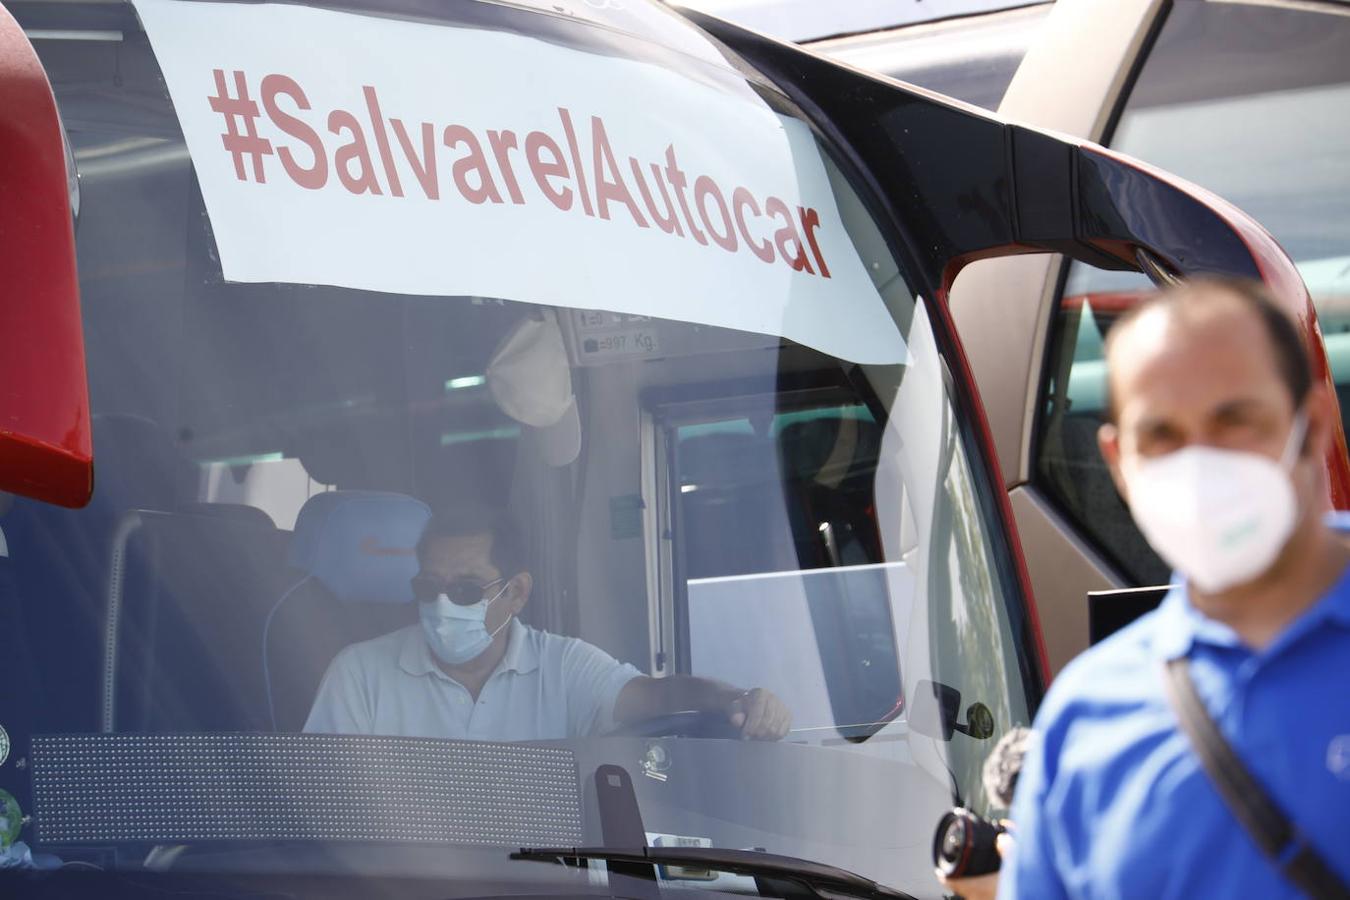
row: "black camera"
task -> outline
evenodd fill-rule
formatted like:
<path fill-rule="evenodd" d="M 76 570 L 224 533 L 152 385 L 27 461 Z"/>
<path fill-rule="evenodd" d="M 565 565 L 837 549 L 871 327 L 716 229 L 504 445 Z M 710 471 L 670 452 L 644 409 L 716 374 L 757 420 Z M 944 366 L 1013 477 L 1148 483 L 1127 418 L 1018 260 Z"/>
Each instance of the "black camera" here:
<path fill-rule="evenodd" d="M 955 808 L 942 817 L 935 832 L 933 847 L 934 864 L 945 877 L 956 878 L 987 874 L 1000 869 L 1001 858 L 996 845 L 997 836 L 1007 830 L 1002 826 L 962 808 Z"/>
<path fill-rule="evenodd" d="M 934 864 L 944 877 L 955 878 L 987 874 L 999 870 L 1002 859 L 997 847 L 997 837 L 1008 829 L 958 806 L 944 815 L 937 826 L 933 846 Z M 983 788 L 994 806 L 1010 808 L 1023 760 L 1032 737 L 1031 731 L 1022 725 L 1011 729 L 1000 739 L 982 767 Z"/>

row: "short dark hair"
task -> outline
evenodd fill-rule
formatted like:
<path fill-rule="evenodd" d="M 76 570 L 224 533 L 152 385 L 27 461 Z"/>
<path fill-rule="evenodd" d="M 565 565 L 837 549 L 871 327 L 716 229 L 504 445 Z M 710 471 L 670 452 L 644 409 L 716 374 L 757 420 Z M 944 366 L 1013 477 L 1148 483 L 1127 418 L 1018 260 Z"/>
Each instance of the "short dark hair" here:
<path fill-rule="evenodd" d="M 1107 333 L 1104 350 L 1108 358 L 1113 338 L 1134 321 L 1153 309 L 1162 308 L 1173 310 L 1191 304 L 1207 302 L 1206 297 L 1221 294 L 1238 299 L 1253 313 L 1266 331 L 1281 380 L 1285 384 L 1296 407 L 1301 404 L 1311 389 L 1312 381 L 1311 367 L 1307 347 L 1295 323 L 1275 301 L 1262 283 L 1249 279 L 1205 274 L 1163 289 L 1135 306 L 1117 320 Z M 1107 383 L 1109 416 L 1114 420 L 1116 409 L 1108 371 Z"/>
<path fill-rule="evenodd" d="M 436 512 L 427 523 L 418 541 L 417 552 L 420 561 L 430 543 L 435 539 L 480 536 L 490 536 L 490 561 L 503 577 L 510 577 L 527 570 L 528 566 L 522 538 L 513 521 L 504 513 L 490 507 L 471 505 Z"/>

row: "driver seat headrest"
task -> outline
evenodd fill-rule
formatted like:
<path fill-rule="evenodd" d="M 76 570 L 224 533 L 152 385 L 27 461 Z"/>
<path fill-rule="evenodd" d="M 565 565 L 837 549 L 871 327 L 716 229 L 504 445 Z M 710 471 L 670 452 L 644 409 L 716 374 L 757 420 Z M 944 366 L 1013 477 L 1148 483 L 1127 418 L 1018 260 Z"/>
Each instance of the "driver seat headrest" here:
<path fill-rule="evenodd" d="M 381 604 L 411 603 L 413 599 L 410 581 L 419 568 L 415 547 L 432 513 L 424 502 L 402 494 L 370 491 L 333 491 L 312 496 L 300 510 L 290 546 L 287 564 L 324 585 L 338 600 L 348 603 Z"/>

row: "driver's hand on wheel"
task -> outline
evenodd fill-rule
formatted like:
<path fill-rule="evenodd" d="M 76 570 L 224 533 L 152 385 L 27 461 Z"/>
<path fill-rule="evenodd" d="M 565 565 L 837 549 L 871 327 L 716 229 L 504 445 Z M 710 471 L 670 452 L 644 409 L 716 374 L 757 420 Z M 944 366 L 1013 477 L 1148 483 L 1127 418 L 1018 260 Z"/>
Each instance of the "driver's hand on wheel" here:
<path fill-rule="evenodd" d="M 757 740 L 780 740 L 788 733 L 791 722 L 791 715 L 786 705 L 774 694 L 764 688 L 754 688 L 735 695 L 726 706 L 727 718 L 733 726 L 739 729 L 742 738 Z"/>

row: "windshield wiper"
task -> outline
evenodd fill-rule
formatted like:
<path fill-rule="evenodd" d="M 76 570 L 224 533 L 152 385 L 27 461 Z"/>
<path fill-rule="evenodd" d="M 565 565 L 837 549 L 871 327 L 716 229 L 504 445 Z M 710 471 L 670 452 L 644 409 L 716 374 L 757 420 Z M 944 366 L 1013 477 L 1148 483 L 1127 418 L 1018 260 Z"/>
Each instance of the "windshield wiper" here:
<path fill-rule="evenodd" d="M 759 851 L 693 847 L 647 847 L 633 848 L 577 847 L 573 848 L 524 848 L 509 855 L 513 860 L 560 861 L 567 859 L 597 860 L 611 862 L 703 868 L 771 880 L 786 880 L 802 885 L 818 898 L 831 898 L 842 895 L 880 900 L 915 900 L 912 895 L 880 884 L 848 870 L 813 861 Z"/>

